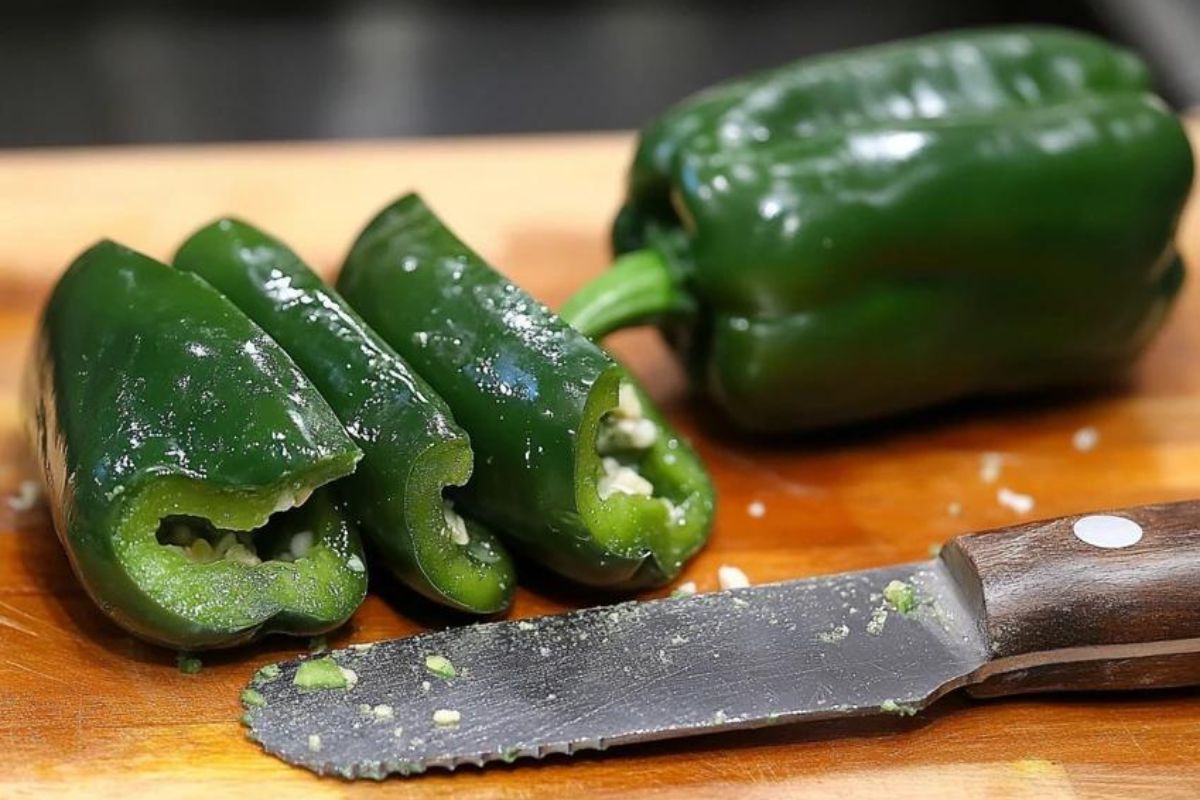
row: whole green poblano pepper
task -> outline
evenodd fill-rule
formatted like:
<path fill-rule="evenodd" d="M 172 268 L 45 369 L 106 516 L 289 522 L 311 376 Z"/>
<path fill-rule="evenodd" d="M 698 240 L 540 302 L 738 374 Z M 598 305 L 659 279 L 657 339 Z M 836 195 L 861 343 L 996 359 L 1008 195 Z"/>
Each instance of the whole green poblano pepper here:
<path fill-rule="evenodd" d="M 1192 180 L 1192 155 L 1181 123 L 1151 91 L 1145 66 L 1133 55 L 1090 36 L 1050 29 L 1011 29 L 949 34 L 812 59 L 710 89 L 673 108 L 644 129 L 630 175 L 628 196 L 614 226 L 616 265 L 569 300 L 561 315 L 589 337 L 652 321 L 687 361 L 694 382 L 743 428 L 766 431 L 807 429 L 875 418 L 960 398 L 1104 382 L 1128 367 L 1159 328 L 1184 277 L 1172 238 Z"/>

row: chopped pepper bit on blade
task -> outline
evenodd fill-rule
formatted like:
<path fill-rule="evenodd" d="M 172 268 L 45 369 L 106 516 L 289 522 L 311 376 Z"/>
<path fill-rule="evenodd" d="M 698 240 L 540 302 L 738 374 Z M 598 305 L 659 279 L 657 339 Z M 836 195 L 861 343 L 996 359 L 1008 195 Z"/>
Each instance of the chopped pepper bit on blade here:
<path fill-rule="evenodd" d="M 907 615 L 916 609 L 918 605 L 918 600 L 916 592 L 913 586 L 905 581 L 893 580 L 884 587 L 882 594 L 883 598 L 899 613 Z"/>
<path fill-rule="evenodd" d="M 279 678 L 282 672 L 281 668 L 276 664 L 268 664 L 260 668 L 255 674 L 253 680 L 256 685 L 261 685 L 270 682 Z"/>
<path fill-rule="evenodd" d="M 848 637 L 850 630 L 846 624 L 840 624 L 827 631 L 818 634 L 818 639 L 824 643 L 836 643 L 841 641 Z"/>
<path fill-rule="evenodd" d="M 458 710 L 450 709 L 437 709 L 433 714 L 432 718 L 434 723 L 439 727 L 451 727 L 459 725 L 461 721 L 461 714 Z"/>
<path fill-rule="evenodd" d="M 426 657 L 424 663 L 426 670 L 435 675 L 447 680 L 457 677 L 457 671 L 451 661 L 442 655 L 433 654 Z"/>
<path fill-rule="evenodd" d="M 340 666 L 331 655 L 302 662 L 296 671 L 293 680 L 294 685 L 305 690 L 321 690 L 344 689 L 352 688 L 357 681 L 357 675 L 353 670 Z"/>
<path fill-rule="evenodd" d="M 899 703 L 891 699 L 887 699 L 880 706 L 881 711 L 901 716 L 914 716 L 918 711 L 916 707 L 908 704 Z"/>

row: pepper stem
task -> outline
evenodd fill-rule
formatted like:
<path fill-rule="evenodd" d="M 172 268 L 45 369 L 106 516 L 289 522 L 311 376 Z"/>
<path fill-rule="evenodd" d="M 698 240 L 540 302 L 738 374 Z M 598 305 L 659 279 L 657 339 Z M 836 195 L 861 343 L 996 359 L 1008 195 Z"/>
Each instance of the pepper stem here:
<path fill-rule="evenodd" d="M 658 249 L 645 249 L 630 252 L 619 257 L 609 269 L 574 293 L 560 309 L 559 316 L 589 338 L 600 338 L 618 329 L 647 323 L 666 315 L 690 312 L 695 304 L 683 287 L 677 273 Z"/>

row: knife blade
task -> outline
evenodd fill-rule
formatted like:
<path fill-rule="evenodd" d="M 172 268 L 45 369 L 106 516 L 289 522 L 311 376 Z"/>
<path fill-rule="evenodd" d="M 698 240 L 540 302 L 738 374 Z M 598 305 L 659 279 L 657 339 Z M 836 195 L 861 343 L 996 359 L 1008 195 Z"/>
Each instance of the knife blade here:
<path fill-rule="evenodd" d="M 1054 671 L 1070 666 L 1081 688 L 1119 688 L 1144 684 L 1150 671 L 1127 668 L 1142 661 L 1156 665 L 1155 685 L 1200 682 L 1200 616 L 1190 598 L 1164 591 L 1149 609 L 1141 590 L 1200 583 L 1200 503 L 1183 503 L 1039 522 L 983 536 L 959 537 L 932 561 L 685 597 L 621 604 L 526 620 L 485 623 L 339 650 L 330 655 L 354 682 L 349 688 L 313 691 L 294 685 L 295 672 L 306 659 L 290 661 L 252 681 L 253 697 L 244 720 L 267 753 L 322 774 L 367 778 L 608 747 L 637 742 L 836 717 L 915 713 L 948 692 L 974 684 L 1000 686 L 1002 692 L 1071 687 Z M 1053 613 L 1064 597 L 1103 616 L 1115 608 L 1158 618 L 1158 628 L 1113 635 L 1089 620 L 1057 631 Z M 1089 544 L 1076 530 L 1085 520 L 1118 519 L 1154 532 L 1127 549 Z M 1099 598 L 1083 584 L 1099 577 L 1109 590 Z M 1051 646 L 1024 646 L 1050 637 Z M 1014 634 L 1019 623 L 1034 629 Z"/>

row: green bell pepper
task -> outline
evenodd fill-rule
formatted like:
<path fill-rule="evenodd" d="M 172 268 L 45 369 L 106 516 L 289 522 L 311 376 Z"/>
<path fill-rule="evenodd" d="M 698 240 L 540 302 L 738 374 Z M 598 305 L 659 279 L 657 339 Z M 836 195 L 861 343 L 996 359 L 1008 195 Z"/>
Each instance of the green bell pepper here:
<path fill-rule="evenodd" d="M 449 231 L 416 195 L 408 195 L 384 210 L 369 224 L 354 245 L 336 285 L 344 297 L 444 398 L 469 435 L 477 455 L 477 471 L 461 494 L 464 507 L 485 520 L 523 552 L 569 578 L 594 585 L 626 589 L 669 581 L 707 538 L 714 510 L 713 489 L 701 463 L 620 365 L 489 266 Z"/>
<path fill-rule="evenodd" d="M 175 267 L 199 275 L 229 299 L 285 349 L 333 409 L 364 455 L 354 474 L 338 482 L 336 486 L 370 542 L 401 581 L 437 602 L 476 613 L 491 613 L 507 607 L 516 584 L 511 558 L 484 527 L 457 514 L 444 490 L 466 483 L 472 472 L 473 455 L 467 435 L 458 427 L 443 400 L 286 245 L 245 223 L 224 218 L 200 230 L 184 243 L 174 260 Z"/>
<path fill-rule="evenodd" d="M 807 60 L 710 89 L 675 107 L 644 129 L 630 173 L 628 197 L 614 224 L 615 266 L 568 300 L 561 315 L 589 337 L 653 321 L 686 361 L 694 382 L 746 430 L 784 431 L 855 422 L 961 398 L 1102 382 L 1130 365 L 1158 329 L 1184 276 L 1172 239 L 1192 178 L 1192 154 L 1181 123 L 1150 90 L 1146 69 L 1136 57 L 1089 36 L 1050 29 L 1014 29 L 939 36 Z"/>
<path fill-rule="evenodd" d="M 357 534 L 320 486 L 351 473 L 361 455 L 323 399 L 275 342 L 205 282 L 111 242 L 101 242 L 79 256 L 56 285 L 42 316 L 25 383 L 27 431 L 43 472 L 55 529 L 83 586 L 104 612 L 129 631 L 154 642 L 187 650 L 234 645 L 268 630 L 309 636 L 335 627 L 349 617 L 364 597 L 367 575 Z"/>

